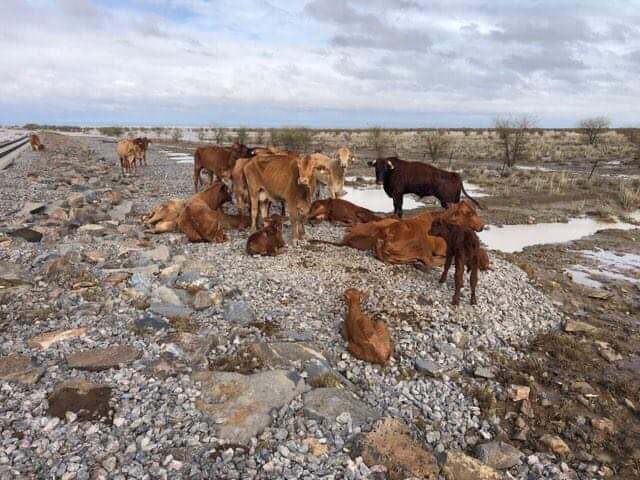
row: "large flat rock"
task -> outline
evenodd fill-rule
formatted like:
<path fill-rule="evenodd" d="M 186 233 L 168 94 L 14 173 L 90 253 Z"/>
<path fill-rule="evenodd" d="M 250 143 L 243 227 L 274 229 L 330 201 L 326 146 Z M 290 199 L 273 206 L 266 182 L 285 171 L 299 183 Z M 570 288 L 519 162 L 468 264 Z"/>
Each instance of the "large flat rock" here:
<path fill-rule="evenodd" d="M 64 382 L 57 387 L 48 397 L 49 406 L 48 413 L 51 416 L 55 416 L 65 420 L 67 410 L 76 414 L 80 420 L 110 419 L 112 415 L 109 404 L 111 396 L 111 387 L 79 378 L 75 378 Z"/>
<path fill-rule="evenodd" d="M 489 466 L 484 464 L 478 460 L 471 457 L 460 451 L 449 451 L 446 455 L 446 460 L 442 467 L 442 474 L 446 480 L 502 480 L 502 475 L 497 471 Z"/>
<path fill-rule="evenodd" d="M 74 353 L 67 356 L 67 364 L 72 368 L 94 371 L 116 368 L 129 364 L 140 358 L 141 352 L 134 348 L 129 346 L 116 346 L 99 349 L 94 349 L 86 351 Z"/>
<path fill-rule="evenodd" d="M 45 369 L 34 364 L 29 356 L 18 354 L 12 354 L 4 357 L 0 357 L 0 381 L 11 381 L 28 384 L 35 384 L 45 371 Z"/>
<path fill-rule="evenodd" d="M 29 283 L 22 266 L 14 263 L 4 261 L 0 261 L 0 287 L 9 287 Z"/>
<path fill-rule="evenodd" d="M 271 422 L 270 412 L 286 405 L 303 392 L 305 385 L 304 380 L 297 373 L 284 370 L 272 370 L 249 375 L 226 372 L 198 372 L 192 376 L 195 381 L 201 382 L 202 395 L 196 402 L 196 407 L 218 424 L 216 435 L 227 442 L 244 444 L 261 433 Z"/>
<path fill-rule="evenodd" d="M 27 344 L 32 347 L 44 350 L 54 344 L 62 341 L 81 337 L 87 334 L 89 329 L 85 327 L 81 328 L 63 330 L 59 330 L 48 332 L 35 336 L 28 340 Z"/>
<path fill-rule="evenodd" d="M 349 391 L 344 389 L 328 388 L 318 388 L 307 393 L 303 396 L 304 406 L 303 411 L 305 416 L 312 419 L 329 423 L 334 423 L 339 416 L 348 413 L 354 426 L 361 426 L 372 422 L 380 418 L 379 412 L 357 398 L 354 394 Z"/>

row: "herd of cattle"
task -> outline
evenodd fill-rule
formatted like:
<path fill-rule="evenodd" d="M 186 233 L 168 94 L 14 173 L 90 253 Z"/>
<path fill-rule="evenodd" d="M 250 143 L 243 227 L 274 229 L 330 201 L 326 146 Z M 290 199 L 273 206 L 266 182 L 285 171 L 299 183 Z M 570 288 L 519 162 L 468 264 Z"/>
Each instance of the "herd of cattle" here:
<path fill-rule="evenodd" d="M 292 241 L 304 238 L 304 223 L 336 222 L 347 227 L 341 243 L 311 239 L 311 243 L 328 244 L 371 252 L 378 260 L 393 264 L 410 264 L 421 269 L 445 266 L 439 282 L 444 283 L 451 265 L 455 262 L 455 292 L 451 304 L 459 305 L 465 270 L 470 274 L 471 304 L 476 304 L 476 288 L 479 270 L 490 270 L 490 261 L 476 234 L 485 227 L 475 208 L 480 206 L 464 189 L 460 176 L 420 162 L 403 161 L 396 157 L 378 159 L 368 164 L 375 168 L 376 181 L 393 200 L 394 215 L 383 216 L 340 198 L 343 189 L 346 170 L 355 160 L 349 148 L 340 148 L 332 158 L 320 153 L 306 155 L 274 148 L 251 148 L 235 142 L 231 147 L 211 146 L 197 148 L 194 157 L 194 194 L 186 199 L 172 199 L 156 207 L 144 220 L 150 233 L 183 232 L 191 242 L 226 242 L 226 230 L 245 230 L 250 227 L 253 232 L 247 239 L 246 250 L 249 255 L 276 256 L 286 247 L 282 233 L 285 214 L 291 219 Z M 364 361 L 385 364 L 394 350 L 387 325 L 362 311 L 363 293 L 350 288 L 345 294 L 348 310 L 342 332 L 351 353 Z M 146 153 L 151 140 L 145 138 L 119 140 L 116 149 L 123 173 L 137 173 L 136 164 L 147 166 Z M 406 193 L 437 197 L 443 208 L 439 211 L 426 211 L 403 219 L 402 200 Z M 202 170 L 209 174 L 209 186 L 199 193 Z M 31 144 L 34 150 L 44 149 L 37 135 L 31 135 Z M 226 212 L 222 206 L 232 201 L 238 211 L 234 214 Z M 327 186 L 328 198 L 318 199 L 322 185 Z M 271 205 L 279 202 L 280 213 L 271 213 Z M 470 200 L 461 200 L 462 192 Z"/>

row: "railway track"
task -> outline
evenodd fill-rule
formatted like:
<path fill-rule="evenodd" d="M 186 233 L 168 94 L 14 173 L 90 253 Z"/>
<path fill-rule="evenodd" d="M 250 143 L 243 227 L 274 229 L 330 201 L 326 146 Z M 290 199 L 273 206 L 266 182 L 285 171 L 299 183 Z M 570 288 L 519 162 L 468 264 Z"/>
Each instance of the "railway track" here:
<path fill-rule="evenodd" d="M 10 154 L 15 152 L 28 143 L 29 143 L 29 135 L 24 135 L 17 138 L 4 141 L 0 142 L 0 171 L 3 170 L 13 164 L 14 160 L 14 156 Z"/>

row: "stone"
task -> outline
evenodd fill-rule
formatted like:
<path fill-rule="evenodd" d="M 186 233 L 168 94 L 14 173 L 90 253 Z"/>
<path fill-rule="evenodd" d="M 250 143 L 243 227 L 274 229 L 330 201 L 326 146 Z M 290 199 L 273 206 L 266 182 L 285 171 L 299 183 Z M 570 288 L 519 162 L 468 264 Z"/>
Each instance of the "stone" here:
<path fill-rule="evenodd" d="M 246 325 L 255 321 L 255 314 L 252 308 L 245 300 L 236 299 L 231 301 L 226 305 L 225 312 L 225 320 L 241 325 Z"/>
<path fill-rule="evenodd" d="M 599 350 L 599 352 L 600 356 L 609 362 L 614 362 L 619 361 L 623 359 L 623 356 L 616 352 L 610 349 L 601 349 L 603 350 Z"/>
<path fill-rule="evenodd" d="M 429 479 L 437 480 L 440 469 L 434 455 L 411 437 L 409 427 L 400 419 L 388 417 L 379 421 L 370 433 L 357 435 L 350 444 L 350 454 L 352 458 L 362 457 L 363 461 L 369 466 L 382 465 L 387 469 L 387 477 L 391 480 L 403 480 L 409 478 Z"/>
<path fill-rule="evenodd" d="M 198 367 L 207 365 L 207 355 L 215 343 L 215 337 L 211 336 L 201 336 L 185 332 L 175 332 L 170 334 L 161 342 L 166 350 L 183 360 L 187 362 L 190 367 Z"/>
<path fill-rule="evenodd" d="M 36 365 L 32 362 L 31 358 L 25 355 L 16 354 L 0 357 L 0 381 L 9 381 L 22 383 L 31 385 L 35 384 L 44 373 L 46 369 Z"/>
<path fill-rule="evenodd" d="M 615 429 L 614 422 L 608 418 L 600 417 L 594 417 L 591 421 L 592 426 L 596 429 L 605 432 L 610 433 L 614 433 Z"/>
<path fill-rule="evenodd" d="M 477 377 L 489 379 L 491 379 L 495 378 L 495 372 L 493 368 L 489 367 L 479 367 L 475 369 L 474 375 Z"/>
<path fill-rule="evenodd" d="M 303 397 L 303 413 L 307 418 L 332 424 L 336 422 L 337 417 L 344 412 L 350 413 L 354 426 L 362 426 L 372 422 L 380 418 L 380 414 L 377 410 L 358 399 L 354 394 L 349 391 L 344 389 L 328 388 L 318 388 L 307 393 Z"/>
<path fill-rule="evenodd" d="M 561 456 L 565 456 L 570 455 L 571 451 L 567 444 L 558 436 L 549 434 L 545 434 L 540 438 L 540 442 L 550 451 L 556 454 Z"/>
<path fill-rule="evenodd" d="M 458 359 L 463 358 L 464 352 L 455 346 L 447 342 L 440 342 L 435 346 L 440 352 L 450 357 Z"/>
<path fill-rule="evenodd" d="M 38 243 L 42 240 L 43 234 L 36 230 L 29 228 L 18 228 L 18 229 L 11 231 L 7 233 L 10 237 L 21 238 L 30 243 Z"/>
<path fill-rule="evenodd" d="M 530 392 L 530 387 L 526 386 L 515 385 L 511 385 L 508 390 L 509 397 L 512 401 L 517 402 L 523 400 L 528 400 Z"/>
<path fill-rule="evenodd" d="M 153 249 L 140 252 L 140 254 L 142 257 L 154 262 L 167 262 L 170 258 L 170 249 L 166 246 L 162 245 Z"/>
<path fill-rule="evenodd" d="M 211 293 L 201 290 L 194 295 L 193 302 L 193 308 L 198 311 L 206 310 L 206 309 L 211 307 L 214 303 Z"/>
<path fill-rule="evenodd" d="M 597 328 L 585 322 L 572 320 L 568 320 L 565 325 L 564 330 L 565 332 L 574 333 L 590 333 L 598 330 Z"/>
<path fill-rule="evenodd" d="M 508 469 L 520 463 L 523 456 L 523 453 L 511 445 L 507 443 L 499 441 L 494 441 L 483 444 L 476 447 L 476 455 L 481 462 L 495 469 L 499 470 Z"/>
<path fill-rule="evenodd" d="M 32 347 L 45 350 L 54 344 L 62 341 L 81 337 L 86 335 L 89 330 L 87 327 L 72 329 L 53 331 L 41 334 L 28 340 L 27 344 Z"/>
<path fill-rule="evenodd" d="M 160 330 L 167 330 L 171 328 L 170 324 L 161 318 L 150 312 L 146 312 L 142 317 L 140 317 L 134 321 L 134 325 L 136 329 L 141 332 L 151 333 L 156 332 Z"/>
<path fill-rule="evenodd" d="M 158 303 L 162 303 L 182 307 L 183 303 L 177 291 L 168 287 L 164 286 L 160 286 L 152 292 L 152 300 Z"/>
<path fill-rule="evenodd" d="M 20 218 L 31 214 L 35 214 L 42 213 L 46 209 L 47 205 L 44 203 L 25 202 L 22 208 L 17 214 Z"/>
<path fill-rule="evenodd" d="M 92 371 L 98 371 L 113 368 L 118 368 L 124 365 L 130 364 L 141 357 L 141 352 L 131 346 L 117 346 L 90 350 L 71 354 L 67 356 L 66 360 L 69 367 Z"/>
<path fill-rule="evenodd" d="M 78 228 L 78 232 L 82 234 L 86 234 L 92 236 L 104 236 L 106 233 L 106 227 L 96 224 L 88 223 L 90 224 L 83 225 Z"/>
<path fill-rule="evenodd" d="M 571 385 L 571 389 L 580 393 L 584 395 L 594 395 L 597 393 L 595 389 L 588 383 L 583 381 L 576 381 L 578 382 L 573 382 Z"/>
<path fill-rule="evenodd" d="M 168 303 L 153 302 L 149 307 L 149 311 L 161 316 L 165 317 L 169 319 L 182 320 L 190 320 L 193 313 L 191 309 L 187 307 L 167 304 Z"/>
<path fill-rule="evenodd" d="M 478 460 L 471 457 L 459 451 L 448 451 L 446 454 L 446 459 L 442 467 L 441 473 L 446 480 L 502 480 L 502 475 L 497 471 L 491 467 L 482 463 Z"/>
<path fill-rule="evenodd" d="M 322 443 L 318 440 L 312 437 L 308 437 L 303 439 L 302 443 L 308 447 L 309 451 L 313 456 L 318 457 L 328 454 L 329 449 L 326 443 Z"/>
<path fill-rule="evenodd" d="M 113 416 L 109 404 L 111 396 L 111 387 L 106 385 L 93 382 L 80 378 L 74 378 L 59 385 L 48 397 L 49 406 L 48 411 L 48 415 L 57 417 L 61 419 L 66 419 L 66 412 L 72 412 L 77 415 L 79 421 L 109 419 Z"/>
<path fill-rule="evenodd" d="M 69 206 L 69 207 L 76 208 L 83 206 L 85 199 L 85 197 L 83 193 L 78 192 L 71 195 L 67 197 L 66 202 Z"/>
<path fill-rule="evenodd" d="M 123 196 L 121 192 L 117 191 L 110 191 L 106 193 L 106 198 L 108 202 L 112 205 L 117 205 L 122 202 L 123 198 Z"/>
<path fill-rule="evenodd" d="M 194 381 L 201 382 L 201 395 L 196 401 L 196 407 L 216 423 L 216 437 L 231 443 L 245 444 L 258 435 L 271 424 L 271 410 L 282 408 L 303 392 L 305 385 L 304 379 L 294 372 L 282 370 L 272 370 L 249 375 L 226 372 L 215 372 L 207 371 L 195 373 L 192 377 Z"/>
<path fill-rule="evenodd" d="M 131 213 L 133 206 L 133 201 L 124 201 L 110 210 L 109 215 L 111 219 L 121 222 L 125 221 L 127 216 Z"/>
<path fill-rule="evenodd" d="M 0 261 L 0 287 L 7 287 L 20 285 L 29 283 L 25 274 L 22 266 L 17 264 L 4 261 Z"/>
<path fill-rule="evenodd" d="M 415 367 L 418 372 L 423 373 L 427 375 L 435 378 L 439 378 L 449 370 L 450 368 L 427 359 L 417 359 L 415 362 Z"/>

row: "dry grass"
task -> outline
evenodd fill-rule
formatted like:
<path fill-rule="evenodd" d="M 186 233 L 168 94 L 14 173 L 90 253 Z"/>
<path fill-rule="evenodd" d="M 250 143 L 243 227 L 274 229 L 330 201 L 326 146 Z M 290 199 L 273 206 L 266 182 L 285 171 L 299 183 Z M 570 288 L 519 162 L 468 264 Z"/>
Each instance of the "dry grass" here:
<path fill-rule="evenodd" d="M 630 210 L 634 208 L 638 208 L 640 205 L 640 186 L 636 185 L 634 186 L 633 182 L 628 181 L 623 178 L 620 178 L 619 182 L 617 194 L 617 198 L 622 207 L 627 210 Z"/>

